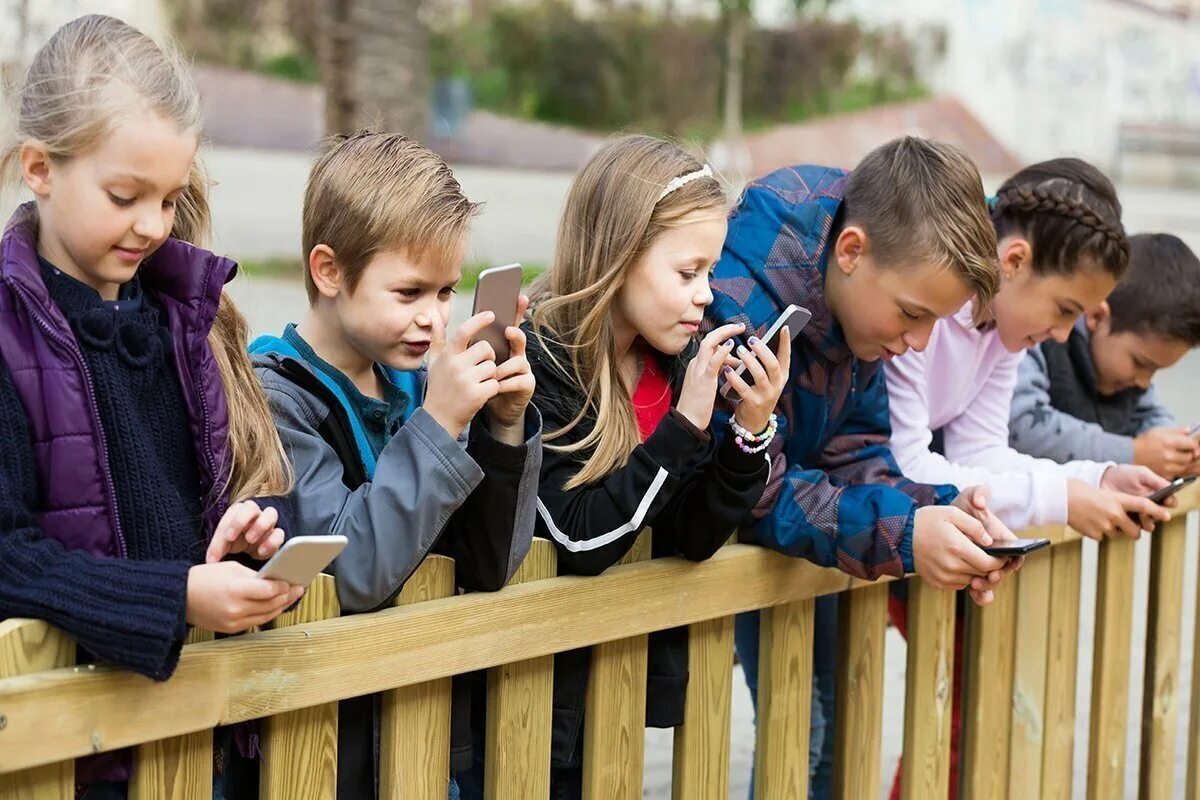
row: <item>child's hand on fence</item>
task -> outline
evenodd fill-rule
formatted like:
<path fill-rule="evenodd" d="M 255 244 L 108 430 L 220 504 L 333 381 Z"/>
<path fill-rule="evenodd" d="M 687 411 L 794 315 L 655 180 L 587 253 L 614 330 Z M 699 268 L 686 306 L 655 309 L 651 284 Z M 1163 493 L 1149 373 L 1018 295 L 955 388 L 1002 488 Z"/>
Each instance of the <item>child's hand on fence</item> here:
<path fill-rule="evenodd" d="M 526 335 L 518 326 L 506 327 L 505 335 L 510 347 L 510 358 L 497 366 L 498 393 L 488 403 L 489 427 L 496 438 L 510 445 L 521 445 L 524 440 L 524 415 L 535 389 L 535 380 L 526 355 Z M 528 298 L 522 294 L 519 301 L 517 319 L 523 318 L 528 305 Z"/>
<path fill-rule="evenodd" d="M 1144 465 L 1166 479 L 1172 479 L 1184 474 L 1200 460 L 1200 441 L 1189 435 L 1187 428 L 1176 428 L 1162 427 L 1147 431 L 1134 439 L 1134 463 L 1140 465 Z"/>
<path fill-rule="evenodd" d="M 245 553 L 260 560 L 270 559 L 284 542 L 285 532 L 277 527 L 278 511 L 273 507 L 261 508 L 253 501 L 247 500 L 233 505 L 226 511 L 218 524 L 206 553 L 206 562 L 210 564 L 218 562 L 230 554 Z"/>
<path fill-rule="evenodd" d="M 734 373 L 734 367 L 727 365 L 724 369 L 727 380 L 740 397 L 735 410 L 735 417 L 739 425 L 753 433 L 759 433 L 766 429 L 789 375 L 791 350 L 791 338 L 789 329 L 785 326 L 781 331 L 778 353 L 773 353 L 764 342 L 755 337 L 749 339 L 749 348 L 740 348 L 737 355 L 755 382 L 750 386 L 743 377 Z"/>
<path fill-rule="evenodd" d="M 471 345 L 471 340 L 495 320 L 493 312 L 487 311 L 474 316 L 462 324 L 454 334 L 447 339 L 444 324 L 435 313 L 426 396 L 422 407 L 451 435 L 457 438 L 478 412 L 499 390 L 495 353 L 491 345 L 482 340 Z"/>
<path fill-rule="evenodd" d="M 304 588 L 281 581 L 261 578 L 256 572 L 235 561 L 195 565 L 189 570 L 187 583 L 186 622 L 193 626 L 220 633 L 237 633 L 269 622 L 302 596 Z"/>
<path fill-rule="evenodd" d="M 983 522 L 961 508 L 952 506 L 929 506 L 918 509 L 915 515 L 913 537 L 913 559 L 916 573 L 934 588 L 946 590 L 971 587 L 978 600 L 990 602 L 990 575 L 1001 572 L 1005 567 L 1005 560 L 986 555 L 979 547 L 992 544 L 992 538 Z"/>
<path fill-rule="evenodd" d="M 1143 530 L 1152 530 L 1156 521 L 1168 521 L 1171 513 L 1164 507 L 1154 503 L 1143 496 L 1096 488 L 1077 480 L 1069 480 L 1068 485 L 1068 524 L 1082 535 L 1099 541 L 1108 535 L 1124 534 L 1137 539 Z"/>
<path fill-rule="evenodd" d="M 688 365 L 676 410 L 699 430 L 708 429 L 715 404 L 718 377 L 725 366 L 739 363 L 730 356 L 733 345 L 731 337 L 743 331 L 745 326 L 739 323 L 731 323 L 715 329 L 702 339 L 698 351 Z"/>

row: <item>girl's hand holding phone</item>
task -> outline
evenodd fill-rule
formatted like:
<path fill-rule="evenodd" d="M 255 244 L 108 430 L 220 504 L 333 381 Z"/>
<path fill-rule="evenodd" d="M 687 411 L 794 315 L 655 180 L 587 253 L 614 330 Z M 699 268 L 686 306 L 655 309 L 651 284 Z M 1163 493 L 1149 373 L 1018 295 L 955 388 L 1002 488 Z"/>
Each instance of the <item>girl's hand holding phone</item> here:
<path fill-rule="evenodd" d="M 283 581 L 262 579 L 257 572 L 235 561 L 223 561 L 197 565 L 190 568 L 187 581 L 186 620 L 189 625 L 220 633 L 238 633 L 271 621 L 303 595 L 304 587 L 291 585 Z"/>
<path fill-rule="evenodd" d="M 723 367 L 738 362 L 730 357 L 733 347 L 732 337 L 744 331 L 745 326 L 739 323 L 731 323 L 715 329 L 703 338 L 696 354 L 688 365 L 676 410 L 699 430 L 706 430 L 709 426 L 715 403 L 718 379 Z"/>
<path fill-rule="evenodd" d="M 773 353 L 762 340 L 752 336 L 748 341 L 749 347 L 741 347 L 737 352 L 738 357 L 753 380 L 750 384 L 729 365 L 724 366 L 726 379 L 739 398 L 734 415 L 738 425 L 754 433 L 759 433 L 766 429 L 786 383 L 790 372 L 791 342 L 791 331 L 785 326 L 781 331 L 777 353 Z"/>
<path fill-rule="evenodd" d="M 233 505 L 227 510 L 218 524 L 206 554 L 206 563 L 212 564 L 220 561 L 230 554 L 246 553 L 256 559 L 265 561 L 275 554 L 284 541 L 285 532 L 277 527 L 278 513 L 274 507 L 261 508 L 253 501 L 247 500 Z"/>

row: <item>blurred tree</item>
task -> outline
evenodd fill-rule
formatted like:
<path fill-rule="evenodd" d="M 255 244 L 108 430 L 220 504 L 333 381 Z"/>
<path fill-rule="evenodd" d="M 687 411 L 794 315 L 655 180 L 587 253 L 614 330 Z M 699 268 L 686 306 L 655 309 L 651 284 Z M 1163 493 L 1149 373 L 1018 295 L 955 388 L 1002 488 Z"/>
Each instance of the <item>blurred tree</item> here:
<path fill-rule="evenodd" d="M 420 0 L 317 0 L 317 49 L 322 81 L 326 94 L 326 129 L 328 133 L 342 133 L 366 126 L 374 126 L 423 138 L 427 134 L 429 93 L 429 35 L 420 14 Z"/>

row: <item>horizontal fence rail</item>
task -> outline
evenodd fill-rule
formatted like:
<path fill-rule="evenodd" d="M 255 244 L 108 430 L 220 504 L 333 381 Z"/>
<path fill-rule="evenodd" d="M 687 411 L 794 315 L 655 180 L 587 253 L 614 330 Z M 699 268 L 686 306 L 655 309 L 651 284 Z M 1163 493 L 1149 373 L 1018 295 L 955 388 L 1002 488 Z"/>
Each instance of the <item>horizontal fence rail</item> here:
<path fill-rule="evenodd" d="M 585 798 L 641 797 L 647 634 L 688 625 L 691 674 L 683 724 L 675 731 L 673 799 L 722 800 L 728 797 L 734 614 L 762 609 L 755 798 L 807 798 L 814 598 L 840 594 L 833 787 L 836 797 L 875 798 L 892 780 L 893 764 L 881 763 L 885 639 L 888 581 L 866 582 L 759 548 L 730 544 L 705 563 L 649 558 L 647 535 L 622 563 L 598 577 L 556 576 L 553 545 L 539 540 L 513 583 L 498 593 L 454 594 L 452 561 L 432 556 L 416 572 L 391 609 L 340 618 L 332 578 L 320 577 L 299 605 L 267 630 L 218 640 L 194 631 L 172 678 L 162 683 L 104 665 L 75 665 L 74 643 L 42 622 L 27 620 L 0 621 L 0 799 L 74 797 L 74 759 L 110 750 L 136 748 L 136 774 L 130 798 L 211 798 L 212 728 L 257 719 L 263 742 L 263 798 L 333 798 L 336 788 L 338 700 L 381 692 L 381 798 L 445 798 L 449 775 L 450 678 L 486 669 L 488 725 L 484 735 L 485 795 L 490 798 L 534 798 L 548 795 L 553 654 L 592 646 L 593 666 L 584 715 Z M 1137 776 L 1142 798 L 1172 797 L 1181 709 L 1190 701 L 1192 710 L 1186 747 L 1188 797 L 1198 797 L 1197 684 L 1180 686 L 1185 597 L 1183 576 L 1188 512 L 1200 508 L 1200 490 L 1184 493 L 1172 519 L 1153 534 L 1145 654 L 1131 652 L 1134 543 L 1117 538 L 1100 544 L 1090 733 L 1075 742 L 1082 542 L 1066 527 L 1030 531 L 1053 541 L 997 590 L 995 603 L 982 609 L 909 578 L 902 797 L 1010 798 L 1069 797 L 1078 783 L 1091 799 L 1124 796 L 1127 735 L 1132 727 L 1142 748 Z M 1125 725 L 1131 691 L 1143 696 L 1141 724 Z M 1080 746 L 1089 754 L 1087 775 L 1074 774 L 1073 757 Z M 1129 686 L 1132 660 L 1146 664 L 1143 685 Z M 952 731 L 952 709 L 961 704 L 962 731 Z M 958 737 L 958 769 L 951 770 L 952 740 Z"/>

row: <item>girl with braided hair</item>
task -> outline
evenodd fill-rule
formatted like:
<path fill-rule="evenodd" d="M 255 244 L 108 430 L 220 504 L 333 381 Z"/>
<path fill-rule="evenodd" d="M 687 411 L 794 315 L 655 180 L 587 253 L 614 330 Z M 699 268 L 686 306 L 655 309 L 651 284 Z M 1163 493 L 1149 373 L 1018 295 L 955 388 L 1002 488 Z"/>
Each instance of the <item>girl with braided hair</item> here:
<path fill-rule="evenodd" d="M 1038 525 L 1067 524 L 1093 539 L 1124 533 L 1135 538 L 1170 513 L 1144 496 L 1167 484 L 1147 467 L 1078 461 L 1061 464 L 1017 452 L 1009 446 L 1009 413 L 1023 352 L 1050 338 L 1065 342 L 1079 316 L 1101 305 L 1129 266 L 1130 247 L 1121 222 L 1121 207 L 1114 185 L 1095 167 L 1078 159 L 1062 158 L 1031 165 L 1008 179 L 988 205 L 997 233 L 1001 288 L 982 308 L 969 301 L 956 315 L 937 321 L 927 347 L 893 359 L 885 366 L 892 431 L 891 448 L 905 476 L 918 482 L 968 486 L 982 484 L 991 486 L 991 510 L 1015 532 Z M 902 634 L 906 631 L 906 605 L 901 586 L 889 599 L 889 616 Z M 956 787 L 960 699 L 956 693 L 952 714 L 951 787 Z M 956 636 L 956 651 L 961 642 L 961 624 Z M 892 795 L 898 798 L 898 772 Z"/>

